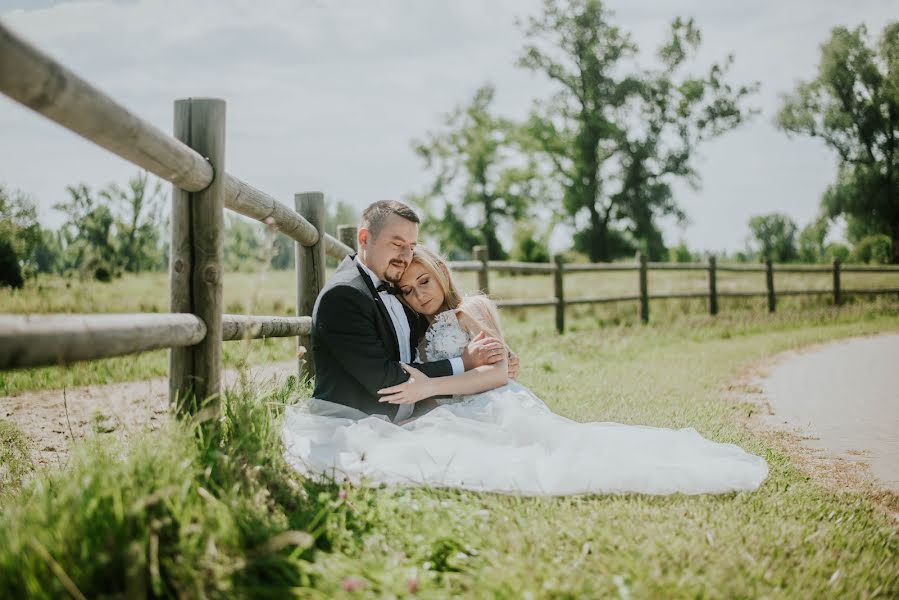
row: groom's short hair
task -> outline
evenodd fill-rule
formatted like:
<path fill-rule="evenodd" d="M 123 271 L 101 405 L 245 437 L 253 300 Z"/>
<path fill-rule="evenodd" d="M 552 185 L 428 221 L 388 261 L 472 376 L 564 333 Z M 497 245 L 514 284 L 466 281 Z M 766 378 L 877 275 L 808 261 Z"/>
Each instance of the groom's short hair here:
<path fill-rule="evenodd" d="M 359 227 L 367 229 L 375 240 L 378 237 L 389 215 L 394 214 L 414 223 L 420 223 L 420 219 L 414 210 L 404 203 L 394 200 L 383 200 L 375 202 L 370 205 L 363 211 Z"/>

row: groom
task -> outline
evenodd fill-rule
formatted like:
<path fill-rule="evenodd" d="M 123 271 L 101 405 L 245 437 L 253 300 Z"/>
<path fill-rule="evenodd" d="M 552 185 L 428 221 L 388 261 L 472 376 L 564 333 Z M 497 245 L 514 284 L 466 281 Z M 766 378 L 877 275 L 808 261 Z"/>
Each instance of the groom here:
<path fill-rule="evenodd" d="M 450 376 L 483 365 L 499 362 L 506 351 L 501 341 L 480 335 L 471 342 L 461 357 L 422 364 L 412 363 L 416 346 L 427 328 L 427 321 L 403 305 L 396 295 L 396 284 L 409 264 L 418 238 L 419 218 L 411 208 L 399 201 L 378 201 L 364 210 L 358 232 L 358 254 L 344 259 L 318 296 L 313 310 L 312 349 L 315 359 L 315 398 L 343 405 L 366 414 L 382 414 L 398 423 L 412 416 L 413 405 L 397 405 L 380 402 L 377 390 L 407 381 L 408 376 L 399 363 L 410 363 L 430 377 Z"/>

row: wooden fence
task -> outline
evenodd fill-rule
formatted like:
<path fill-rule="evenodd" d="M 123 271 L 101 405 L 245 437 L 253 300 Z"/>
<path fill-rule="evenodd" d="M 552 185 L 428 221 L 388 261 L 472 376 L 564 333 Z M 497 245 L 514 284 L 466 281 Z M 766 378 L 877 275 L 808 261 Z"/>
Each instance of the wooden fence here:
<path fill-rule="evenodd" d="M 187 398 L 208 398 L 221 392 L 222 342 L 230 340 L 298 336 L 298 347 L 307 347 L 311 326 L 311 308 L 325 278 L 325 254 L 341 259 L 353 249 L 323 232 L 324 200 L 320 191 L 296 194 L 293 209 L 225 171 L 225 102 L 219 99 L 191 98 L 175 101 L 174 137 L 163 133 L 0 24 L 0 92 L 173 185 L 170 274 L 171 282 L 171 314 L 63 315 L 0 315 L 0 369 L 68 364 L 72 362 L 125 355 L 170 347 L 170 398 L 182 409 Z M 258 220 L 296 241 L 297 317 L 223 315 L 223 280 L 224 212 L 225 208 Z M 311 354 L 300 360 L 301 374 L 313 373 Z"/>
<path fill-rule="evenodd" d="M 451 269 L 458 272 L 477 272 L 479 291 L 490 294 L 490 271 L 523 274 L 547 274 L 553 276 L 554 293 L 552 297 L 521 300 L 516 299 L 496 300 L 500 307 L 555 307 L 557 330 L 562 333 L 565 327 L 565 310 L 568 305 L 603 304 L 632 301 L 638 302 L 641 320 L 645 323 L 649 320 L 650 300 L 685 299 L 707 299 L 709 314 L 717 315 L 719 307 L 719 298 L 767 298 L 768 312 L 775 312 L 777 296 L 817 295 L 831 295 L 833 305 L 840 306 L 847 295 L 899 294 L 899 288 L 844 289 L 841 285 L 841 273 L 894 273 L 899 284 L 899 266 L 881 266 L 843 265 L 836 259 L 831 265 L 802 265 L 790 264 L 774 265 L 770 259 L 763 265 L 736 264 L 718 265 L 714 256 L 705 263 L 649 263 L 643 254 L 639 254 L 636 263 L 564 263 L 561 256 L 556 255 L 551 263 L 532 263 L 489 260 L 485 247 L 478 246 L 474 252 L 476 260 L 450 262 Z M 615 272 L 627 271 L 636 273 L 635 287 L 637 295 L 565 298 L 564 273 Z M 649 271 L 705 271 L 708 275 L 707 291 L 657 294 L 649 294 L 648 275 Z M 775 290 L 775 274 L 782 273 L 832 273 L 832 288 L 823 290 Z M 766 292 L 723 292 L 717 290 L 717 276 L 719 272 L 761 273 L 765 275 Z"/>

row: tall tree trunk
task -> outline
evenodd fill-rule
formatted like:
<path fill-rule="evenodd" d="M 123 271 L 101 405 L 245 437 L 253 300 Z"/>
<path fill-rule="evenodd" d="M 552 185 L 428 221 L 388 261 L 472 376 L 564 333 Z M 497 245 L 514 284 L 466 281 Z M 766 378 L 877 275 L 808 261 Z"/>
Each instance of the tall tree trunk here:
<path fill-rule="evenodd" d="M 607 261 L 609 256 L 608 241 L 608 227 L 607 220 L 602 218 L 593 205 L 589 207 L 590 217 L 590 238 L 589 248 L 590 260 L 593 262 Z"/>
<path fill-rule="evenodd" d="M 481 230 L 484 242 L 488 249 L 488 255 L 491 260 L 505 260 L 506 254 L 496 234 L 495 213 L 493 206 L 492 199 L 489 198 L 484 200 L 485 214 L 484 222 Z"/>
<path fill-rule="evenodd" d="M 891 262 L 894 264 L 899 264 L 899 217 L 893 221 L 891 229 L 892 229 L 892 251 Z"/>

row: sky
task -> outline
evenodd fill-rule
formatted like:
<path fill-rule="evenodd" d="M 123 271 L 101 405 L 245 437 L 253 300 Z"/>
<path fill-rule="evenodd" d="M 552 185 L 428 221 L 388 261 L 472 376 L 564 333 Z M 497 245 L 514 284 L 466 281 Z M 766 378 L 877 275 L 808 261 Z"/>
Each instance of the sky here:
<path fill-rule="evenodd" d="M 496 86 L 495 111 L 507 117 L 524 118 L 535 99 L 547 97 L 555 89 L 543 77 L 514 66 L 525 39 L 515 20 L 539 13 L 541 0 L 342 0 L 130 0 L 0 1 L 0 21 L 150 123 L 169 133 L 172 129 L 174 99 L 191 96 L 221 97 L 227 101 L 226 171 L 292 206 L 295 192 L 318 191 L 361 208 L 374 200 L 405 197 L 426 187 L 429 178 L 411 142 L 440 127 L 445 113 L 470 100 L 477 88 L 489 82 Z M 820 196 L 835 175 L 836 156 L 820 140 L 787 136 L 773 125 L 782 95 L 815 75 L 820 47 L 834 26 L 865 24 L 873 38 L 899 13 L 896 0 L 739 0 L 712 2 L 697 0 L 657 0 L 653 2 L 608 1 L 613 22 L 632 35 L 646 67 L 674 17 L 693 17 L 704 35 L 695 70 L 734 53 L 730 82 L 762 84 L 750 103 L 761 111 L 750 123 L 700 147 L 695 163 L 702 182 L 699 191 L 677 183 L 674 197 L 690 218 L 685 226 L 666 220 L 662 225 L 668 245 L 683 240 L 694 250 L 735 251 L 745 247 L 750 217 L 775 211 L 788 214 L 801 227 L 816 218 Z M 65 186 L 83 182 L 94 188 L 126 181 L 138 168 L 0 94 L 0 185 L 27 193 L 35 200 L 44 226 L 57 227 L 63 218 L 51 205 L 66 198 Z M 553 239 L 554 246 L 565 246 L 564 231 Z"/>

